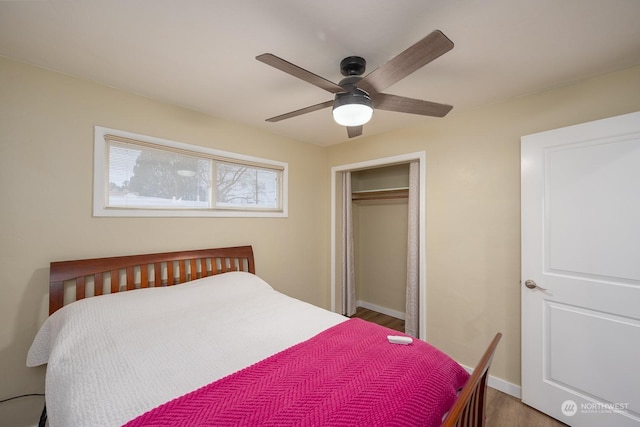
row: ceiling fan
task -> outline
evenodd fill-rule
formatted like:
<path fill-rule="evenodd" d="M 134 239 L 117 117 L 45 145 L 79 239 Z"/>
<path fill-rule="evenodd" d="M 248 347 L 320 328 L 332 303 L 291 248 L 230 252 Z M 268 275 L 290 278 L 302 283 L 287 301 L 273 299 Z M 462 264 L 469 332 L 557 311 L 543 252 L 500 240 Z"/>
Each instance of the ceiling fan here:
<path fill-rule="evenodd" d="M 362 78 L 366 67 L 366 60 L 357 56 L 351 56 L 342 60 L 340 64 L 341 73 L 346 77 L 336 84 L 269 53 L 261 54 L 255 58 L 264 63 L 334 94 L 334 99 L 267 119 L 268 122 L 276 122 L 332 106 L 334 121 L 346 127 L 349 138 L 361 135 L 363 131 L 363 125 L 371 119 L 374 108 L 384 110 L 438 117 L 444 117 L 453 107 L 449 105 L 383 93 L 382 91 L 452 49 L 455 44 L 440 31 L 435 30 L 424 38 Z"/>

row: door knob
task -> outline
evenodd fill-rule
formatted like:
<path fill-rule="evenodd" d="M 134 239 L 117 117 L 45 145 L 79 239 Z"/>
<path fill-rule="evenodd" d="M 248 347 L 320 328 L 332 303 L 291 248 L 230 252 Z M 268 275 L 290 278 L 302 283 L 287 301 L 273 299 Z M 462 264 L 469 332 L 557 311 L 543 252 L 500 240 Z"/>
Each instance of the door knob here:
<path fill-rule="evenodd" d="M 529 289 L 539 289 L 543 291 L 546 291 L 547 289 L 541 287 L 536 284 L 535 281 L 531 280 L 526 280 L 525 282 L 525 286 Z"/>

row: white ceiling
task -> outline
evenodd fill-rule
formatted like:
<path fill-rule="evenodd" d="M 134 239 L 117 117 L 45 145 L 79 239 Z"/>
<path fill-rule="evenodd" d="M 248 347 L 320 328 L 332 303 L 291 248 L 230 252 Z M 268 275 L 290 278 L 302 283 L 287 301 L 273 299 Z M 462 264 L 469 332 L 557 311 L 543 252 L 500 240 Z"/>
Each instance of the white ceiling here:
<path fill-rule="evenodd" d="M 266 123 L 264 119 L 331 99 L 333 95 L 255 60 L 256 55 L 269 52 L 336 83 L 340 80 L 339 61 L 346 56 L 359 55 L 368 61 L 367 74 L 437 28 L 442 31 L 455 43 L 454 49 L 388 89 L 384 92 L 454 105 L 453 113 L 570 83 L 578 80 L 640 64 L 640 0 L 320 0 L 134 0 L 88 1 L 0 1 L 0 55 L 242 123 L 302 141 L 325 146 L 347 141 L 346 130 L 332 121 L 330 108 L 276 123 Z M 447 120 L 378 110 L 364 129 L 365 136 L 431 120 Z"/>

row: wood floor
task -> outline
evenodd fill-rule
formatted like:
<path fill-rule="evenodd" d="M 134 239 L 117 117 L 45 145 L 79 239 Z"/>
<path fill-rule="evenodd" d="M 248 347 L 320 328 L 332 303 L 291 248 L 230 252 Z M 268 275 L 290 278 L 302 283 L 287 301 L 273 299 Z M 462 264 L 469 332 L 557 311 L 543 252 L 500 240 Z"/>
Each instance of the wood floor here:
<path fill-rule="evenodd" d="M 386 327 L 397 331 L 404 332 L 405 326 L 404 320 L 393 317 L 383 314 L 361 307 L 357 307 L 356 313 L 352 317 L 360 318 Z"/>
<path fill-rule="evenodd" d="M 487 387 L 487 427 L 563 427 L 567 425 L 524 404 L 518 399 L 510 395 L 501 392 L 490 387 Z"/>
<path fill-rule="evenodd" d="M 562 427 L 566 425 L 520 402 L 520 400 L 514 397 L 489 387 L 487 391 L 487 427 Z M 393 317 L 360 307 L 358 307 L 356 313 L 353 317 L 357 317 L 399 331 L 404 332 L 404 321 Z"/>

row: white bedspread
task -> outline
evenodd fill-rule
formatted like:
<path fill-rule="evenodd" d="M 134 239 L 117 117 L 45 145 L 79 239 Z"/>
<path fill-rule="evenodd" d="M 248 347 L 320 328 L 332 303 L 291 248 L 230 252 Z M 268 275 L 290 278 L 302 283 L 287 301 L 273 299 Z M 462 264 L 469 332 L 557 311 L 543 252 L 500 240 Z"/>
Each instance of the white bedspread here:
<path fill-rule="evenodd" d="M 35 366 L 48 363 L 46 378 L 46 402 L 50 426 L 118 426 L 167 401 L 214 381 L 310 337 L 345 320 L 342 316 L 286 296 L 274 290 L 260 278 L 249 273 L 232 272 L 166 288 L 151 288 L 86 299 L 69 305 L 53 314 L 41 327 L 28 353 L 27 366 Z"/>

